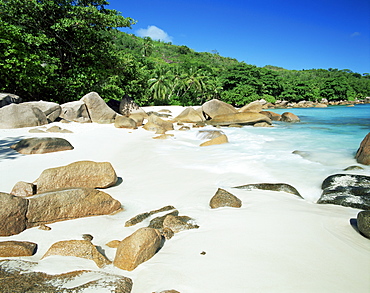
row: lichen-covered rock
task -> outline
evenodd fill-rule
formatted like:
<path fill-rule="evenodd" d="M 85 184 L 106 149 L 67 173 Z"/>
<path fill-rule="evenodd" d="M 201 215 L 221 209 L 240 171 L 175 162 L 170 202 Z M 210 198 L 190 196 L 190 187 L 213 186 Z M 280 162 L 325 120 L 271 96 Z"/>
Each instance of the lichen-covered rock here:
<path fill-rule="evenodd" d="M 300 121 L 299 117 L 294 114 L 290 112 L 285 112 L 281 115 L 281 119 L 280 120 L 284 122 L 288 122 L 293 123 L 300 122 Z"/>
<path fill-rule="evenodd" d="M 121 210 L 121 203 L 113 198 L 108 194 L 102 191 L 91 188 L 70 188 L 68 189 L 60 189 L 44 193 L 38 194 L 29 199 L 28 209 L 26 215 L 28 228 L 34 227 L 43 224 L 51 223 L 78 218 L 101 215 L 111 214 L 120 210 Z"/>
<path fill-rule="evenodd" d="M 229 192 L 221 188 L 218 188 L 218 189 L 214 196 L 211 198 L 210 203 L 210 207 L 213 209 L 221 207 L 229 207 L 240 208 L 242 205 L 242 201 L 238 198 Z"/>
<path fill-rule="evenodd" d="M 362 211 L 357 214 L 357 227 L 361 234 L 370 239 L 370 210 L 366 210 L 368 211 Z"/>
<path fill-rule="evenodd" d="M 235 187 L 233 188 L 248 190 L 254 190 L 258 189 L 263 190 L 268 190 L 273 191 L 284 192 L 288 193 L 293 194 L 301 198 L 303 198 L 302 197 L 298 191 L 292 186 L 288 184 L 284 183 L 260 183 L 256 184 L 249 184 Z"/>
<path fill-rule="evenodd" d="M 9 194 L 0 192 L 0 236 L 8 236 L 18 234 L 26 229 L 26 215 L 28 203 L 26 199 Z"/>
<path fill-rule="evenodd" d="M 35 254 L 37 249 L 37 244 L 32 242 L 22 241 L 1 241 L 0 244 L 0 257 L 14 257 L 31 256 Z"/>
<path fill-rule="evenodd" d="M 366 210 L 370 210 L 370 177 L 362 175 L 342 174 L 336 174 L 328 177 L 323 181 L 322 186 L 323 191 L 321 196 L 317 203 L 322 204 L 333 204 L 356 208 Z"/>
<path fill-rule="evenodd" d="M 40 272 L 35 272 L 31 270 L 38 265 L 38 263 L 19 260 L 2 260 L 0 263 L 0 284 L 1 292 L 24 293 L 22 292 L 45 293 L 51 293 L 55 292 L 62 293 L 91 292 L 107 292 L 107 289 L 116 293 L 130 293 L 132 289 L 133 283 L 131 279 L 123 276 L 114 275 L 99 271 L 88 271 L 86 270 L 74 271 L 57 275 L 50 275 Z"/>
<path fill-rule="evenodd" d="M 36 181 L 37 189 L 37 193 L 41 193 L 47 191 L 62 188 L 78 187 L 99 188 L 106 188 L 112 186 L 117 182 L 118 178 L 112 165 L 108 162 L 78 161 L 68 165 L 44 170 Z"/>
<path fill-rule="evenodd" d="M 134 270 L 137 266 L 153 257 L 158 250 L 159 250 L 161 246 L 162 238 L 159 231 L 155 229 L 151 228 L 140 228 L 132 234 L 121 241 L 117 249 L 115 257 L 113 264 L 117 267 L 124 270 L 130 271 Z"/>
<path fill-rule="evenodd" d="M 38 108 L 34 106 L 23 103 L 21 104 L 11 104 L 0 108 L 0 129 L 8 129 L 39 126 L 47 124 L 48 122 L 46 115 Z"/>
<path fill-rule="evenodd" d="M 125 116 L 129 116 L 133 114 L 137 114 L 137 113 L 146 115 L 146 112 L 136 104 L 132 98 L 126 94 L 122 99 L 120 102 L 119 107 L 119 113 Z"/>
<path fill-rule="evenodd" d="M 74 148 L 66 139 L 54 137 L 50 137 L 40 138 L 35 137 L 31 138 L 23 139 L 17 143 L 10 146 L 13 149 L 19 153 L 24 154 L 40 154 L 56 152 L 69 150 L 73 150 Z"/>
<path fill-rule="evenodd" d="M 65 241 L 60 241 L 53 244 L 48 250 L 42 258 L 43 259 L 49 256 L 55 255 L 66 256 L 71 256 L 88 259 L 89 260 L 93 260 L 99 268 L 101 268 L 111 263 L 104 255 L 100 253 L 96 247 L 90 241 L 86 240 L 67 240 Z"/>
<path fill-rule="evenodd" d="M 91 119 L 92 122 L 104 124 L 114 123 L 114 121 L 117 115 L 117 113 L 108 106 L 105 102 L 99 95 L 99 94 L 95 92 L 91 92 L 80 99 L 86 104 L 87 110 Z"/>
<path fill-rule="evenodd" d="M 361 143 L 359 149 L 358 149 L 355 157 L 358 163 L 360 163 L 366 165 L 370 165 L 370 133 L 368 133 Z"/>

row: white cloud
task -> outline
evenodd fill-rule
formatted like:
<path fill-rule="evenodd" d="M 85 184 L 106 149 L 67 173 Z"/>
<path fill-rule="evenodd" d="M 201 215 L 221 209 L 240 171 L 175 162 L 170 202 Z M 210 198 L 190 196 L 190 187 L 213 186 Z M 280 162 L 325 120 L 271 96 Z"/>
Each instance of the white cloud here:
<path fill-rule="evenodd" d="M 351 34 L 351 37 L 357 37 L 361 35 L 361 33 L 357 32 L 355 32 Z"/>
<path fill-rule="evenodd" d="M 166 32 L 159 28 L 153 25 L 149 26 L 148 25 L 147 29 L 138 29 L 136 33 L 141 37 L 149 37 L 153 39 L 154 40 L 160 40 L 166 42 L 172 42 L 172 37 L 167 34 Z"/>

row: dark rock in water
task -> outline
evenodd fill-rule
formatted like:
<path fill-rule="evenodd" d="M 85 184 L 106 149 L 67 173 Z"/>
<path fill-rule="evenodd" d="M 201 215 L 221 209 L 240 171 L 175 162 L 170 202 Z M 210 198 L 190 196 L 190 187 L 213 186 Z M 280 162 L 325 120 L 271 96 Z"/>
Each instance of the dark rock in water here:
<path fill-rule="evenodd" d="M 174 211 L 163 216 L 159 217 L 157 217 L 151 220 L 148 227 L 150 228 L 159 229 L 163 229 L 163 223 L 165 219 L 168 215 L 177 216 L 178 216 L 179 213 L 178 210 L 174 210 Z"/>
<path fill-rule="evenodd" d="M 364 170 L 364 169 L 363 167 L 354 165 L 355 166 L 350 166 L 344 169 L 344 171 L 348 171 L 359 170 Z"/>
<path fill-rule="evenodd" d="M 366 165 L 370 165 L 370 133 L 368 133 L 361 143 L 359 149 L 358 149 L 355 157 L 358 163 L 360 163 Z"/>
<path fill-rule="evenodd" d="M 294 114 L 290 112 L 285 112 L 281 115 L 281 119 L 280 120 L 284 122 L 288 122 L 293 123 L 300 122 L 300 121 L 299 117 Z"/>
<path fill-rule="evenodd" d="M 370 239 L 370 210 L 366 211 L 362 211 L 357 214 L 357 227 L 361 234 Z"/>
<path fill-rule="evenodd" d="M 45 138 L 30 138 L 24 139 L 13 145 L 10 147 L 19 153 L 24 154 L 41 154 L 62 151 L 69 150 L 73 150 L 74 148 L 68 141 L 62 138 L 54 138 L 49 137 Z"/>
<path fill-rule="evenodd" d="M 216 193 L 211 199 L 209 204 L 212 209 L 218 208 L 221 207 L 229 207 L 240 208 L 242 205 L 242 201 L 238 198 L 229 192 L 219 187 Z"/>
<path fill-rule="evenodd" d="M 130 219 L 125 223 L 125 227 L 129 227 L 141 222 L 154 214 L 175 209 L 175 207 L 169 205 L 156 210 L 153 210 L 149 212 L 145 212 L 138 215 Z"/>
<path fill-rule="evenodd" d="M 369 210 L 370 208 L 370 177 L 361 175 L 341 174 L 335 174 L 337 175 L 332 175 L 325 179 L 322 185 L 323 192 L 320 198 L 317 202 L 319 204 L 333 204 L 360 209 Z"/>
<path fill-rule="evenodd" d="M 249 190 L 253 190 L 257 189 L 264 190 L 276 191 L 280 191 L 293 194 L 301 198 L 303 198 L 297 190 L 292 186 L 288 184 L 282 183 L 260 183 L 258 184 L 250 184 L 234 187 L 235 188 Z"/>
<path fill-rule="evenodd" d="M 40 272 L 33 272 L 31 268 L 36 267 L 38 263 L 19 260 L 7 260 L 9 259 L 0 261 L 0 284 L 1 292 L 6 292 L 19 293 L 23 292 L 36 293 L 36 292 L 51 293 L 56 292 L 61 293 L 84 292 L 88 292 L 90 289 L 95 292 L 106 292 L 106 288 L 111 288 L 113 293 L 131 293 L 133 283 L 131 279 L 126 277 L 95 271 L 96 272 L 84 270 L 70 272 L 58 275 L 50 275 Z M 64 286 L 73 279 L 76 285 L 72 288 L 71 284 Z M 88 276 L 92 274 L 96 275 L 93 280 Z"/>

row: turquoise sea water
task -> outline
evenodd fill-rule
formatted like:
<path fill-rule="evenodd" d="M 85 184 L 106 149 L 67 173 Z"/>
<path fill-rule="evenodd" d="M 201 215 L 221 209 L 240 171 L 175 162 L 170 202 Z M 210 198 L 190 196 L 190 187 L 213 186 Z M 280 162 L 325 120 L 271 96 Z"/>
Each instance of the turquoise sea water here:
<path fill-rule="evenodd" d="M 162 144 L 157 151 L 178 161 L 181 156 L 182 166 L 190 169 L 205 170 L 204 177 L 208 174 L 217 174 L 216 186 L 225 188 L 252 183 L 285 183 L 293 185 L 307 200 L 315 202 L 321 196 L 321 184 L 324 179 L 332 174 L 343 173 L 361 174 L 370 176 L 370 167 L 358 164 L 355 159 L 356 152 L 361 142 L 370 130 L 370 104 L 351 107 L 341 106 L 335 106 L 324 108 L 307 108 L 277 109 L 272 111 L 277 113 L 290 112 L 295 114 L 301 119 L 301 123 L 273 122 L 274 127 L 257 127 L 247 126 L 240 128 L 221 127 L 221 130 L 228 136 L 229 144 L 200 148 L 193 147 L 203 141 L 196 140 L 199 129 L 194 129 L 181 135 L 178 131 L 172 144 Z M 361 166 L 364 170 L 343 171 L 348 167 L 354 165 Z M 210 125 L 206 129 L 215 130 Z"/>

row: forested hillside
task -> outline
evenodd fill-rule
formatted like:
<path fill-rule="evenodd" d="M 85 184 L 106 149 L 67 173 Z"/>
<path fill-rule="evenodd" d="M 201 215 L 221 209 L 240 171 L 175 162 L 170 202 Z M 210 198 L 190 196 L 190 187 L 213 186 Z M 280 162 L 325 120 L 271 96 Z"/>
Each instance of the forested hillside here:
<path fill-rule="evenodd" d="M 185 105 L 199 105 L 212 98 L 217 98 L 237 106 L 262 98 L 269 102 L 273 102 L 277 99 L 291 101 L 309 100 L 314 101 L 324 98 L 328 100 L 349 100 L 360 99 L 370 95 L 370 75 L 355 73 L 348 69 L 343 70 L 333 69 L 288 70 L 272 66 L 258 67 L 220 56 L 217 52 L 196 52 L 186 46 L 179 46 L 123 33 L 115 28 L 130 27 L 136 23 L 134 19 L 122 17 L 119 12 L 107 8 L 108 2 L 100 0 L 96 1 L 48 0 L 0 0 L 0 91 L 17 94 L 25 100 L 47 100 L 61 103 L 79 99 L 88 92 L 95 91 L 107 100 L 112 99 L 120 100 L 125 93 L 131 96 L 141 105 L 160 104 Z"/>

